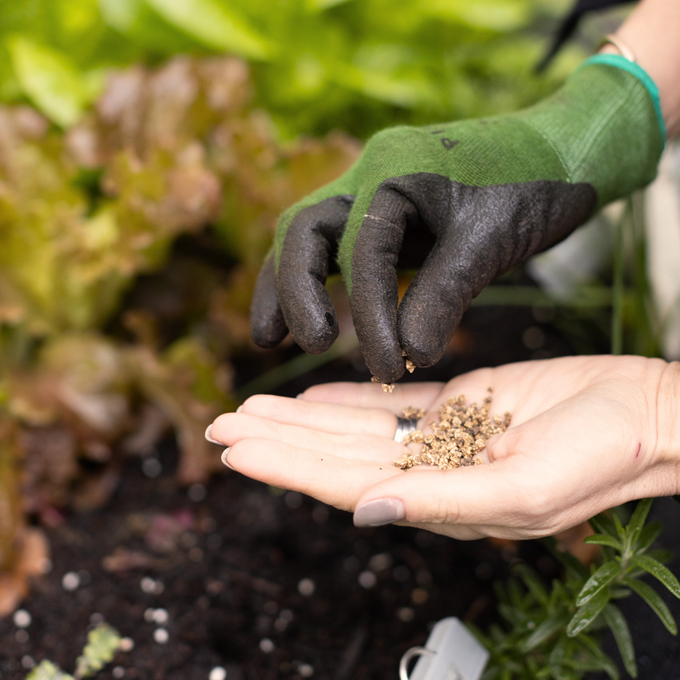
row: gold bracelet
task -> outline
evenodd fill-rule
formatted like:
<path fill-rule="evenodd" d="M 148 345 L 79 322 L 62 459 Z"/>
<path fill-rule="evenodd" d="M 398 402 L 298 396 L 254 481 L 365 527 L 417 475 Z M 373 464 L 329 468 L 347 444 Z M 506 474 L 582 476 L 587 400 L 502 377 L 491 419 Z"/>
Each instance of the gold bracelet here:
<path fill-rule="evenodd" d="M 619 52 L 622 56 L 632 63 L 636 63 L 636 59 L 634 54 L 626 44 L 618 37 L 612 34 L 609 34 L 605 36 L 600 44 L 598 49 L 600 49 L 607 44 L 612 44 Z"/>

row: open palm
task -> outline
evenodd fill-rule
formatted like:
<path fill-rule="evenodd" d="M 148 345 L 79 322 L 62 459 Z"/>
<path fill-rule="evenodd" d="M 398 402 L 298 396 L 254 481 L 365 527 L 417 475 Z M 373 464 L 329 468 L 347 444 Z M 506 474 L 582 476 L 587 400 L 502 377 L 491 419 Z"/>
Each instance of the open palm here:
<path fill-rule="evenodd" d="M 247 399 L 240 412 L 221 415 L 210 428 L 212 437 L 228 446 L 228 464 L 241 473 L 273 485 L 302 492 L 341 509 L 355 512 L 356 524 L 374 525 L 397 521 L 464 540 L 488 535 L 509 538 L 531 538 L 552 534 L 575 525 L 605 509 L 636 498 L 677 493 L 676 453 L 663 428 L 659 392 L 669 365 L 662 361 L 631 357 L 572 357 L 482 369 L 456 377 L 448 383 L 399 384 L 392 394 L 386 394 L 375 384 L 334 383 L 312 387 L 297 399 L 261 395 Z M 512 426 L 504 433 L 493 437 L 480 455 L 487 464 L 442 471 L 424 465 L 404 471 L 395 468 L 392 461 L 404 453 L 404 446 L 393 440 L 397 417 L 407 405 L 426 409 L 421 427 L 437 418 L 439 406 L 449 397 L 465 394 L 468 401 L 482 402 L 488 387 L 493 387 L 492 415 L 513 412 Z"/>

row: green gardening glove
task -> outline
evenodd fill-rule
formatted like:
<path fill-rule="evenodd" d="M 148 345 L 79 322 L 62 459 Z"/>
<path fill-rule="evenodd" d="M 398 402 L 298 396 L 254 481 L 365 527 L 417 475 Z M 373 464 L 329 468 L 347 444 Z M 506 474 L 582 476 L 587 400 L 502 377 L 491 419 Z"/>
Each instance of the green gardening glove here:
<path fill-rule="evenodd" d="M 356 330 L 368 368 L 381 382 L 392 383 L 404 373 L 405 356 L 421 368 L 438 362 L 470 301 L 496 277 L 563 239 L 605 204 L 649 183 L 654 178 L 665 138 L 657 89 L 647 74 L 638 66 L 616 55 L 598 55 L 587 60 L 553 96 L 530 108 L 508 115 L 415 128 L 397 127 L 380 132 L 370 140 L 360 158 L 343 176 L 289 208 L 278 221 L 273 251 L 260 272 L 251 309 L 252 338 L 259 346 L 274 347 L 289 330 L 297 343 L 310 354 L 327 351 L 339 333 L 336 314 L 324 284 L 336 258 L 346 284 Z M 422 265 L 399 304 L 396 266 Z"/>

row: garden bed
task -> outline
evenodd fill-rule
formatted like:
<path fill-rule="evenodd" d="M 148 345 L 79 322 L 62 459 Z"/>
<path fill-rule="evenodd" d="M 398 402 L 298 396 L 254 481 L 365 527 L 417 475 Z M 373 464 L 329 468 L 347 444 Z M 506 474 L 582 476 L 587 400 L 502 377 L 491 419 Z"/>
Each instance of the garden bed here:
<path fill-rule="evenodd" d="M 71 671 L 91 625 L 104 618 L 135 644 L 131 650 L 120 653 L 98 677 L 178 680 L 209 679 L 214 668 L 225 668 L 228 680 L 266 680 L 277 678 L 301 678 L 374 680 L 395 678 L 399 658 L 410 646 L 423 644 L 434 621 L 452 615 L 483 627 L 496 618 L 492 581 L 507 576 L 509 566 L 518 559 L 528 560 L 548 580 L 559 575 L 559 567 L 537 542 L 491 541 L 458 542 L 423 531 L 391 526 L 373 529 L 354 529 L 349 515 L 297 494 L 274 489 L 225 470 L 206 485 L 177 488 L 173 475 L 179 457 L 173 439 L 166 439 L 148 457 L 122 459 L 121 481 L 108 506 L 95 512 L 67 515 L 62 523 L 47 530 L 53 568 L 34 582 L 31 596 L 21 605 L 30 615 L 30 625 L 20 629 L 11 616 L 0 622 L 0 677 L 12 680 L 24 679 L 30 665 L 46 658 Z M 570 347 L 551 323 L 540 323 L 529 308 L 489 307 L 467 313 L 456 347 L 438 367 L 417 372 L 420 380 L 444 378 L 479 366 L 531 358 L 539 349 L 527 347 L 526 329 L 537 329 L 545 335 L 541 350 L 546 354 L 568 354 Z M 632 600 L 621 605 L 628 616 L 637 650 L 641 678 L 676 680 L 680 666 L 678 644 L 640 601 Z M 281 387 L 278 392 L 292 397 L 309 384 L 336 379 L 365 380 L 368 373 L 341 358 Z M 680 542 L 679 509 L 669 500 L 658 501 L 652 514 L 668 516 L 661 542 L 671 548 Z M 242 383 L 258 361 L 255 354 L 243 365 Z M 605 640 L 612 658 L 619 658 L 611 640 Z M 677 618 L 680 607 L 663 594 Z M 668 566 L 678 573 L 680 559 Z"/>

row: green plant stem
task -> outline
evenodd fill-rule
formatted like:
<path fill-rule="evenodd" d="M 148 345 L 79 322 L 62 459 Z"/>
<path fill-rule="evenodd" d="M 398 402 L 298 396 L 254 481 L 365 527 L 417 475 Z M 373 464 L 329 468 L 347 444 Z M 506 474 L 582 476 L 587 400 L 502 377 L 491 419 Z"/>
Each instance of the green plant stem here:
<path fill-rule="evenodd" d="M 318 355 L 302 354 L 276 367 L 247 383 L 235 392 L 236 399 L 242 401 L 255 394 L 269 392 L 281 385 L 348 353 L 358 347 L 358 340 L 355 334 L 348 334 L 340 337 L 328 351 Z"/>

